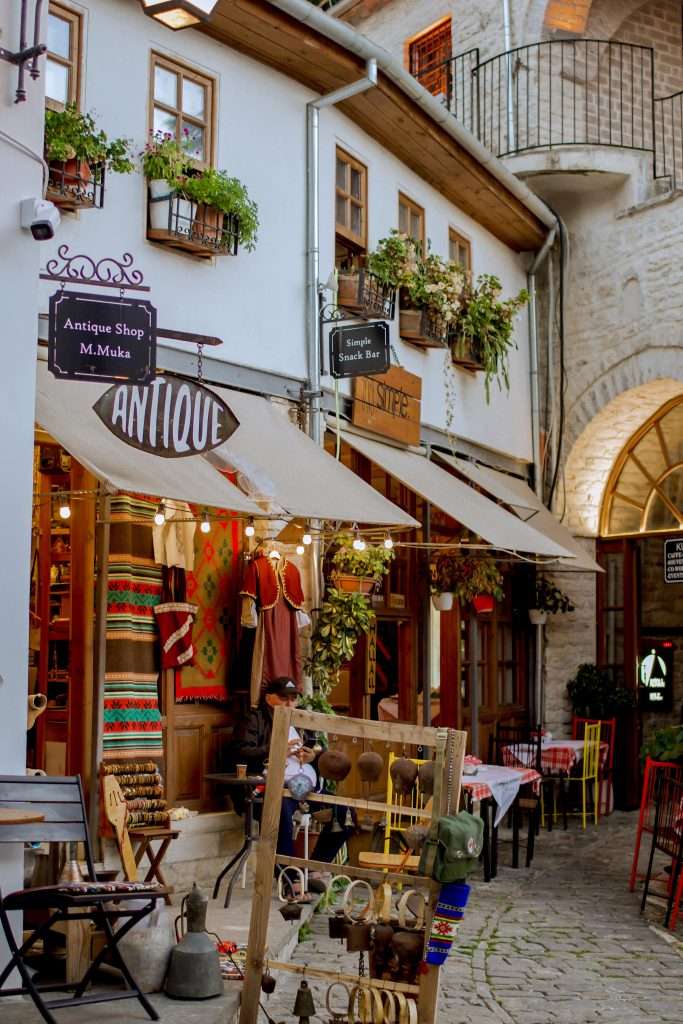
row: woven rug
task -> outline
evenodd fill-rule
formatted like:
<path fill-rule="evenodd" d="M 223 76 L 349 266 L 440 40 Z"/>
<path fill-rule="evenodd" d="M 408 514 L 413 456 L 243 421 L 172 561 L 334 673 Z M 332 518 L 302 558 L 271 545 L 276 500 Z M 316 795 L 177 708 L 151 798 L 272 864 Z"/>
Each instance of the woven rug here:
<path fill-rule="evenodd" d="M 237 565 L 240 539 L 238 522 L 230 518 L 228 513 L 220 512 L 217 520 L 212 521 L 210 533 L 195 531 L 195 554 L 194 571 L 187 574 L 187 600 L 198 607 L 193 629 L 194 663 L 175 672 L 175 694 L 177 702 L 213 701 L 227 701 L 227 676 L 232 654 L 231 641 L 236 634 L 230 623 L 234 621 L 239 583 Z M 193 508 L 195 515 L 201 514 L 201 509 Z"/>
<path fill-rule="evenodd" d="M 119 495 L 112 499 L 110 550 L 108 565 L 108 589 L 103 750 L 103 758 L 161 757 L 163 753 L 161 720 L 158 697 L 158 635 L 153 609 L 161 599 L 162 573 L 153 556 L 152 525 L 157 503 L 136 495 Z"/>

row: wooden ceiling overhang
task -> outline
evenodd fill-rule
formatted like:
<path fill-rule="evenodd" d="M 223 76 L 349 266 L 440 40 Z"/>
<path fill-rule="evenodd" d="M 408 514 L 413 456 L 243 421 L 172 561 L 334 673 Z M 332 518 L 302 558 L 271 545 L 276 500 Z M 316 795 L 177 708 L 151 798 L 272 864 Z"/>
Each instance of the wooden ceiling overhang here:
<path fill-rule="evenodd" d="M 340 104 L 338 109 L 455 205 L 515 251 L 534 251 L 541 247 L 549 228 L 512 192 L 380 69 L 377 86 Z M 326 93 L 363 77 L 366 63 L 357 55 L 264 0 L 219 0 L 210 22 L 200 29 L 209 36 L 303 84 L 318 94 Z"/>

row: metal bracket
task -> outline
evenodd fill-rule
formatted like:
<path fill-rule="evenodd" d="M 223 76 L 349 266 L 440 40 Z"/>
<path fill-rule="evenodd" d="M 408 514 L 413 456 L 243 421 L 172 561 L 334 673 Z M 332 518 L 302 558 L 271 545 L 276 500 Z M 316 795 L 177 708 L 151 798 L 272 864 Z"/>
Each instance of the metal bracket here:
<path fill-rule="evenodd" d="M 33 46 L 28 46 L 27 29 L 28 9 L 27 11 L 28 0 L 21 0 L 19 49 L 16 53 L 0 47 L 0 59 L 18 67 L 18 73 L 17 88 L 15 92 L 15 104 L 25 101 L 27 97 L 24 85 L 24 77 L 26 65 L 30 62 L 30 77 L 35 80 L 39 78 L 38 57 L 44 54 L 47 50 L 47 45 L 38 43 L 42 4 L 43 0 L 36 0 L 34 15 L 34 35 Z"/>
<path fill-rule="evenodd" d="M 319 315 L 321 325 L 353 321 L 367 322 L 377 319 L 377 315 L 369 316 L 359 312 L 349 310 L 343 307 L 332 304 L 327 304 L 321 307 Z"/>
<path fill-rule="evenodd" d="M 57 258 L 47 261 L 45 272 L 39 275 L 41 279 L 82 285 L 148 292 L 152 290 L 143 284 L 144 277 L 141 271 L 133 268 L 134 257 L 129 253 L 124 253 L 120 260 L 106 256 L 97 261 L 85 254 L 70 254 L 68 245 L 59 245 Z"/>

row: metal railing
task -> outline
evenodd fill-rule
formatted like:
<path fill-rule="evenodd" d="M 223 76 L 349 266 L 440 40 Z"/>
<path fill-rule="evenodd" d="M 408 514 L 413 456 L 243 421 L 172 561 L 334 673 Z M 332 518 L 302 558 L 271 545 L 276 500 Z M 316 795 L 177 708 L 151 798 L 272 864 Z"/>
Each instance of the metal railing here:
<path fill-rule="evenodd" d="M 683 186 L 683 91 L 656 100 L 654 104 L 655 168 L 655 178 L 669 178 L 672 191 Z"/>
<path fill-rule="evenodd" d="M 478 133 L 477 116 L 477 81 L 475 73 L 479 63 L 479 49 L 475 48 L 432 66 L 423 67 L 415 77 L 434 95 L 441 99 L 451 113 L 474 134 Z"/>

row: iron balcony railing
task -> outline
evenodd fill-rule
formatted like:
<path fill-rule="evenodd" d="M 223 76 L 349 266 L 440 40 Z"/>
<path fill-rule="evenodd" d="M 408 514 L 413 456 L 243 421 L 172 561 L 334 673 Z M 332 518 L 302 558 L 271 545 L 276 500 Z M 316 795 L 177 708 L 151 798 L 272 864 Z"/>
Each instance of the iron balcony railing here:
<path fill-rule="evenodd" d="M 422 69 L 417 77 L 446 104 L 451 113 L 497 156 L 504 157 L 534 150 L 574 145 L 619 147 L 653 154 L 653 176 L 667 179 L 671 188 L 683 187 L 683 91 L 664 98 L 655 97 L 655 53 L 652 47 L 610 40 L 572 39 L 543 41 L 518 47 L 480 62 L 477 48 L 453 57 L 438 66 Z"/>

